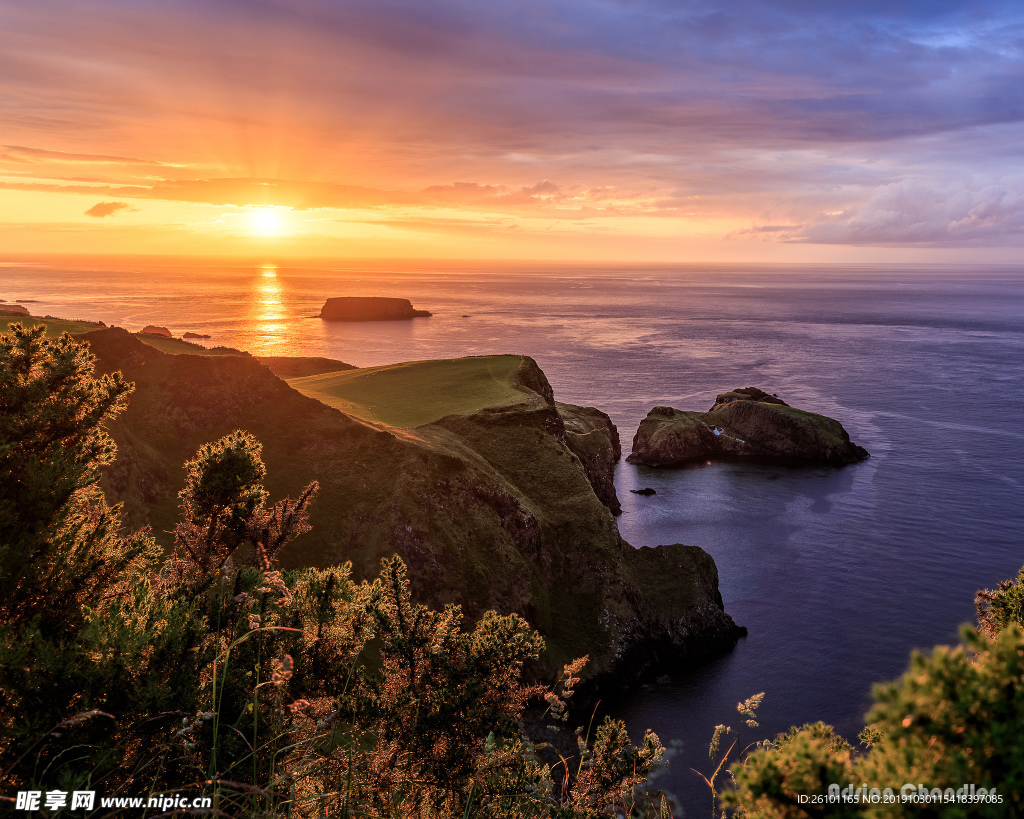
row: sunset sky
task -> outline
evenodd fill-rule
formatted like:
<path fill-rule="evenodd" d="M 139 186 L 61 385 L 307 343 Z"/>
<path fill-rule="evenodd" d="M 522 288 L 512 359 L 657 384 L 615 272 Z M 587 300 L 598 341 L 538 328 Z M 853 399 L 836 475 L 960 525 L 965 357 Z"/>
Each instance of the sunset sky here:
<path fill-rule="evenodd" d="M 1024 3 L 929 0 L 689 2 L 685 0 L 287 0 L 88 0 L 0 0 L 0 252 L 558 259 L 832 261 L 1020 261 L 1024 246 Z"/>

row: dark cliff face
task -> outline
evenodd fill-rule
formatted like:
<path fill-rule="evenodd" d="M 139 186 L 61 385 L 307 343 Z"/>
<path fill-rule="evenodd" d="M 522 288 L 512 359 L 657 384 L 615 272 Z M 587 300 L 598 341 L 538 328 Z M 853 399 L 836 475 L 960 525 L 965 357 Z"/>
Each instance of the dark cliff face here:
<path fill-rule="evenodd" d="M 103 372 L 119 369 L 137 386 L 128 408 L 110 427 L 119 449 L 116 462 L 104 470 L 103 484 L 112 501 L 123 501 L 132 526 L 150 525 L 165 545 L 177 516 L 177 497 L 183 481 L 182 465 L 202 444 L 239 428 L 252 432 L 263 444 L 271 497 L 294 496 L 312 479 L 322 487 L 311 512 L 312 531 L 296 540 L 281 558 L 285 567 L 324 566 L 351 560 L 356 578 L 375 577 L 382 557 L 399 554 L 408 565 L 416 597 L 433 605 L 459 603 L 471 619 L 490 609 L 521 614 L 544 635 L 548 647 L 539 673 L 552 676 L 567 660 L 589 653 L 589 675 L 604 679 L 632 674 L 671 655 L 675 660 L 732 647 L 739 632 L 722 609 L 713 560 L 695 546 L 634 550 L 621 539 L 611 512 L 596 495 L 582 460 L 569 444 L 576 416 L 567 423 L 552 400 L 542 372 L 528 359 L 521 368 L 523 403 L 447 417 L 415 429 L 379 429 L 296 392 L 253 357 L 166 355 L 118 329 L 86 334 Z M 597 431 L 603 414 L 573 410 Z M 613 452 L 606 429 L 603 446 Z"/>
<path fill-rule="evenodd" d="M 621 507 L 614 485 L 614 468 L 621 456 L 621 448 L 617 429 L 608 415 L 595 408 L 556 403 L 556 408 L 564 423 L 567 445 L 579 459 L 586 475 L 599 499 L 616 515 L 621 514 Z"/>
<path fill-rule="evenodd" d="M 638 428 L 628 462 L 653 466 L 669 466 L 709 460 L 746 458 L 780 463 L 842 466 L 868 458 L 867 451 L 850 441 L 850 436 L 840 423 L 834 419 L 797 409 L 755 388 L 746 388 L 719 395 L 709 413 L 688 412 L 666 407 L 654 407 Z"/>
<path fill-rule="evenodd" d="M 319 318 L 330 320 L 346 321 L 404 320 L 419 317 L 428 317 L 432 314 L 427 311 L 414 309 L 409 299 L 381 297 L 339 297 L 327 299 Z"/>

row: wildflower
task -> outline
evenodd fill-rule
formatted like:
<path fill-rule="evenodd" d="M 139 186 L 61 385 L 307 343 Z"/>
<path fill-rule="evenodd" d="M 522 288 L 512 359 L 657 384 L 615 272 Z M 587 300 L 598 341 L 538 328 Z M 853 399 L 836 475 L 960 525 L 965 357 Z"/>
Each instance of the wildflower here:
<path fill-rule="evenodd" d="M 279 663 L 277 668 L 273 673 L 271 681 L 275 686 L 283 685 L 291 679 L 293 675 L 293 660 L 290 654 L 285 654 Z"/>
<path fill-rule="evenodd" d="M 277 591 L 281 596 L 277 602 L 279 606 L 289 606 L 292 600 L 292 595 L 281 575 L 280 571 L 275 570 L 273 571 L 265 571 L 262 576 L 266 585 L 256 590 L 263 592 Z"/>

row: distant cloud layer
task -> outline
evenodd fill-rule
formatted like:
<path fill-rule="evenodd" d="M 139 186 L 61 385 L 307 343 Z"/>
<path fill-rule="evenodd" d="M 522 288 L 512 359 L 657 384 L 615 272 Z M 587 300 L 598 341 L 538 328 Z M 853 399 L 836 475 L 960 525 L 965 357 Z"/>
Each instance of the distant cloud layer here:
<path fill-rule="evenodd" d="M 434 229 L 463 229 L 453 214 L 430 216 L 429 209 L 457 209 L 489 231 L 502 214 L 581 219 L 642 217 L 730 222 L 727 232 L 734 240 L 862 245 L 1013 245 L 1021 238 L 1021 179 L 1007 174 L 1024 162 L 1024 10 L 1019 0 L 923 0 L 828 3 L 809 0 L 736 0 L 715 4 L 690 0 L 529 0 L 485 4 L 468 0 L 191 0 L 142 4 L 128 0 L 38 0 L 0 8 L 0 116 L 9 145 L 0 148 L 0 189 L 227 205 L 376 210 L 367 220 Z"/>
<path fill-rule="evenodd" d="M 908 179 L 876 189 L 865 204 L 847 221 L 815 224 L 799 237 L 802 241 L 820 243 L 859 244 L 914 244 L 959 246 L 978 244 L 1024 244 L 1024 176 L 992 180 L 962 180 L 943 186 L 922 179 Z"/>

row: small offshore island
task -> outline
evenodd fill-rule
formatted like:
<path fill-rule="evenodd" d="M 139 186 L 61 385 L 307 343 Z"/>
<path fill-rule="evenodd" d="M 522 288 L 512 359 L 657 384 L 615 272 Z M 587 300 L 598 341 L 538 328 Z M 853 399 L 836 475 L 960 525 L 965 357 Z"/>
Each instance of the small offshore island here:
<path fill-rule="evenodd" d="M 432 315 L 429 311 L 414 309 L 410 301 L 403 298 L 379 297 L 337 297 L 327 299 L 320 313 L 320 319 L 335 321 L 377 321 L 406 320 L 418 317 L 428 317 Z"/>
<path fill-rule="evenodd" d="M 720 394 L 709 411 L 705 413 L 679 410 L 664 406 L 653 407 L 638 429 L 627 462 L 658 467 L 683 465 L 696 462 L 731 459 L 748 459 L 783 464 L 841 466 L 861 461 L 870 456 L 865 449 L 853 443 L 841 423 L 831 418 L 792 407 L 777 397 L 755 387 L 747 387 Z"/>

